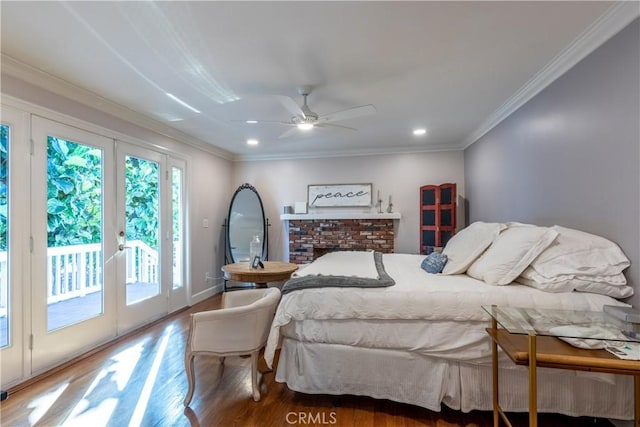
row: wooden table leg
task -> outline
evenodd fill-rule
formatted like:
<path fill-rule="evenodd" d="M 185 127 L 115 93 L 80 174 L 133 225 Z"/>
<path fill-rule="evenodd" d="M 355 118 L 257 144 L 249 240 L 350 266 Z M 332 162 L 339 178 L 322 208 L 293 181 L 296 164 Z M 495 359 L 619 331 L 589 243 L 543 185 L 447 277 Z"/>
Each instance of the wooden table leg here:
<path fill-rule="evenodd" d="M 634 422 L 635 427 L 640 427 L 640 375 L 634 375 Z"/>
<path fill-rule="evenodd" d="M 536 350 L 536 337 L 535 333 L 529 333 L 528 342 L 529 372 L 529 427 L 537 427 L 537 393 Z"/>
<path fill-rule="evenodd" d="M 499 388 L 498 367 L 498 357 L 497 344 L 495 340 L 496 339 L 492 339 L 492 371 L 493 393 L 493 423 L 494 427 L 499 427 L 499 393 L 498 386 Z M 495 318 L 492 318 L 491 325 L 494 335 L 497 330 L 497 322 Z"/>

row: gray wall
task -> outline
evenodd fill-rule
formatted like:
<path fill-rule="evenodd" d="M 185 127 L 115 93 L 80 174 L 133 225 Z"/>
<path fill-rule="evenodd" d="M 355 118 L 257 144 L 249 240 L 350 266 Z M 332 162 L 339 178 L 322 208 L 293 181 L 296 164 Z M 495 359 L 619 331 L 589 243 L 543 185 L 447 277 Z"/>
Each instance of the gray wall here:
<path fill-rule="evenodd" d="M 482 138 L 465 150 L 465 183 L 469 220 L 502 221 L 512 220 L 543 225 L 557 224 L 601 235 L 617 243 L 633 264 L 624 272 L 637 293 L 627 301 L 640 308 L 640 23 L 637 19 L 619 33 L 592 53 Z"/>

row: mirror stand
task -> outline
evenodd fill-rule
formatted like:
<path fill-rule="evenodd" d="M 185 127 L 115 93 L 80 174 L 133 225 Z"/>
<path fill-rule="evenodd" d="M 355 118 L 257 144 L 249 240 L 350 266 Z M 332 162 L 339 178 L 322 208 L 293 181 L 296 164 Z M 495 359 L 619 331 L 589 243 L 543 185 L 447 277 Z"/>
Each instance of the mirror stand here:
<path fill-rule="evenodd" d="M 225 218 L 222 225 L 224 235 L 225 235 L 223 246 L 224 254 L 224 264 L 232 263 L 230 256 L 228 252 L 228 239 L 226 238 L 227 228 L 227 219 Z M 266 218 L 265 238 L 264 245 L 264 257 L 263 261 L 268 260 L 268 232 L 269 228 L 272 224 L 269 222 L 269 218 Z"/>
<path fill-rule="evenodd" d="M 257 191 L 251 184 L 245 183 L 238 187 L 231 200 L 229 207 L 228 215 L 223 224 L 224 232 L 224 261 L 225 265 L 248 261 L 250 262 L 250 243 L 255 235 L 260 239 L 262 246 L 258 261 L 268 261 L 268 228 L 271 224 L 265 216 L 262 201 Z M 227 291 L 227 280 L 224 279 L 224 291 Z"/>

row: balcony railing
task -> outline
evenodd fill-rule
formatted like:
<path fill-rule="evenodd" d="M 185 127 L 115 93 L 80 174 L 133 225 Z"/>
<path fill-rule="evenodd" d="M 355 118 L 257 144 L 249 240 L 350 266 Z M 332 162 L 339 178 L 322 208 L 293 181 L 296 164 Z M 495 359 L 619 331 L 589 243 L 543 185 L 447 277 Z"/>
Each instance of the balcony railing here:
<path fill-rule="evenodd" d="M 102 289 L 102 246 L 98 244 L 77 245 L 47 248 L 47 304 L 53 303 L 88 294 Z M 127 241 L 126 260 L 126 283 L 158 283 L 159 266 L 158 252 L 139 240 Z M 7 252 L 0 252 L 0 316 L 5 316 L 8 301 L 7 264 Z M 182 270 L 175 264 L 180 259 L 174 255 L 174 272 Z M 174 242 L 174 247 L 180 247 L 180 242 Z"/>

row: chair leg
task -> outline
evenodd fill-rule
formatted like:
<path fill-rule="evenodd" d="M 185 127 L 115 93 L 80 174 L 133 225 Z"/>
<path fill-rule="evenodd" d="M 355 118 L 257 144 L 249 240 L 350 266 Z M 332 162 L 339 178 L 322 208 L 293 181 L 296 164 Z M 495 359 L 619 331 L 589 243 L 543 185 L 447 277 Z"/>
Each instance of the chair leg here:
<path fill-rule="evenodd" d="M 258 362 L 258 358 L 259 352 L 258 351 L 251 353 L 252 379 L 253 400 L 257 403 L 260 399 L 260 388 L 259 390 L 260 385 L 258 381 L 258 367 L 257 369 Z"/>
<path fill-rule="evenodd" d="M 188 390 L 185 398 L 183 403 L 185 407 L 189 406 L 191 400 L 195 389 L 194 363 L 194 355 L 189 353 L 185 353 L 185 368 L 188 381 Z"/>

